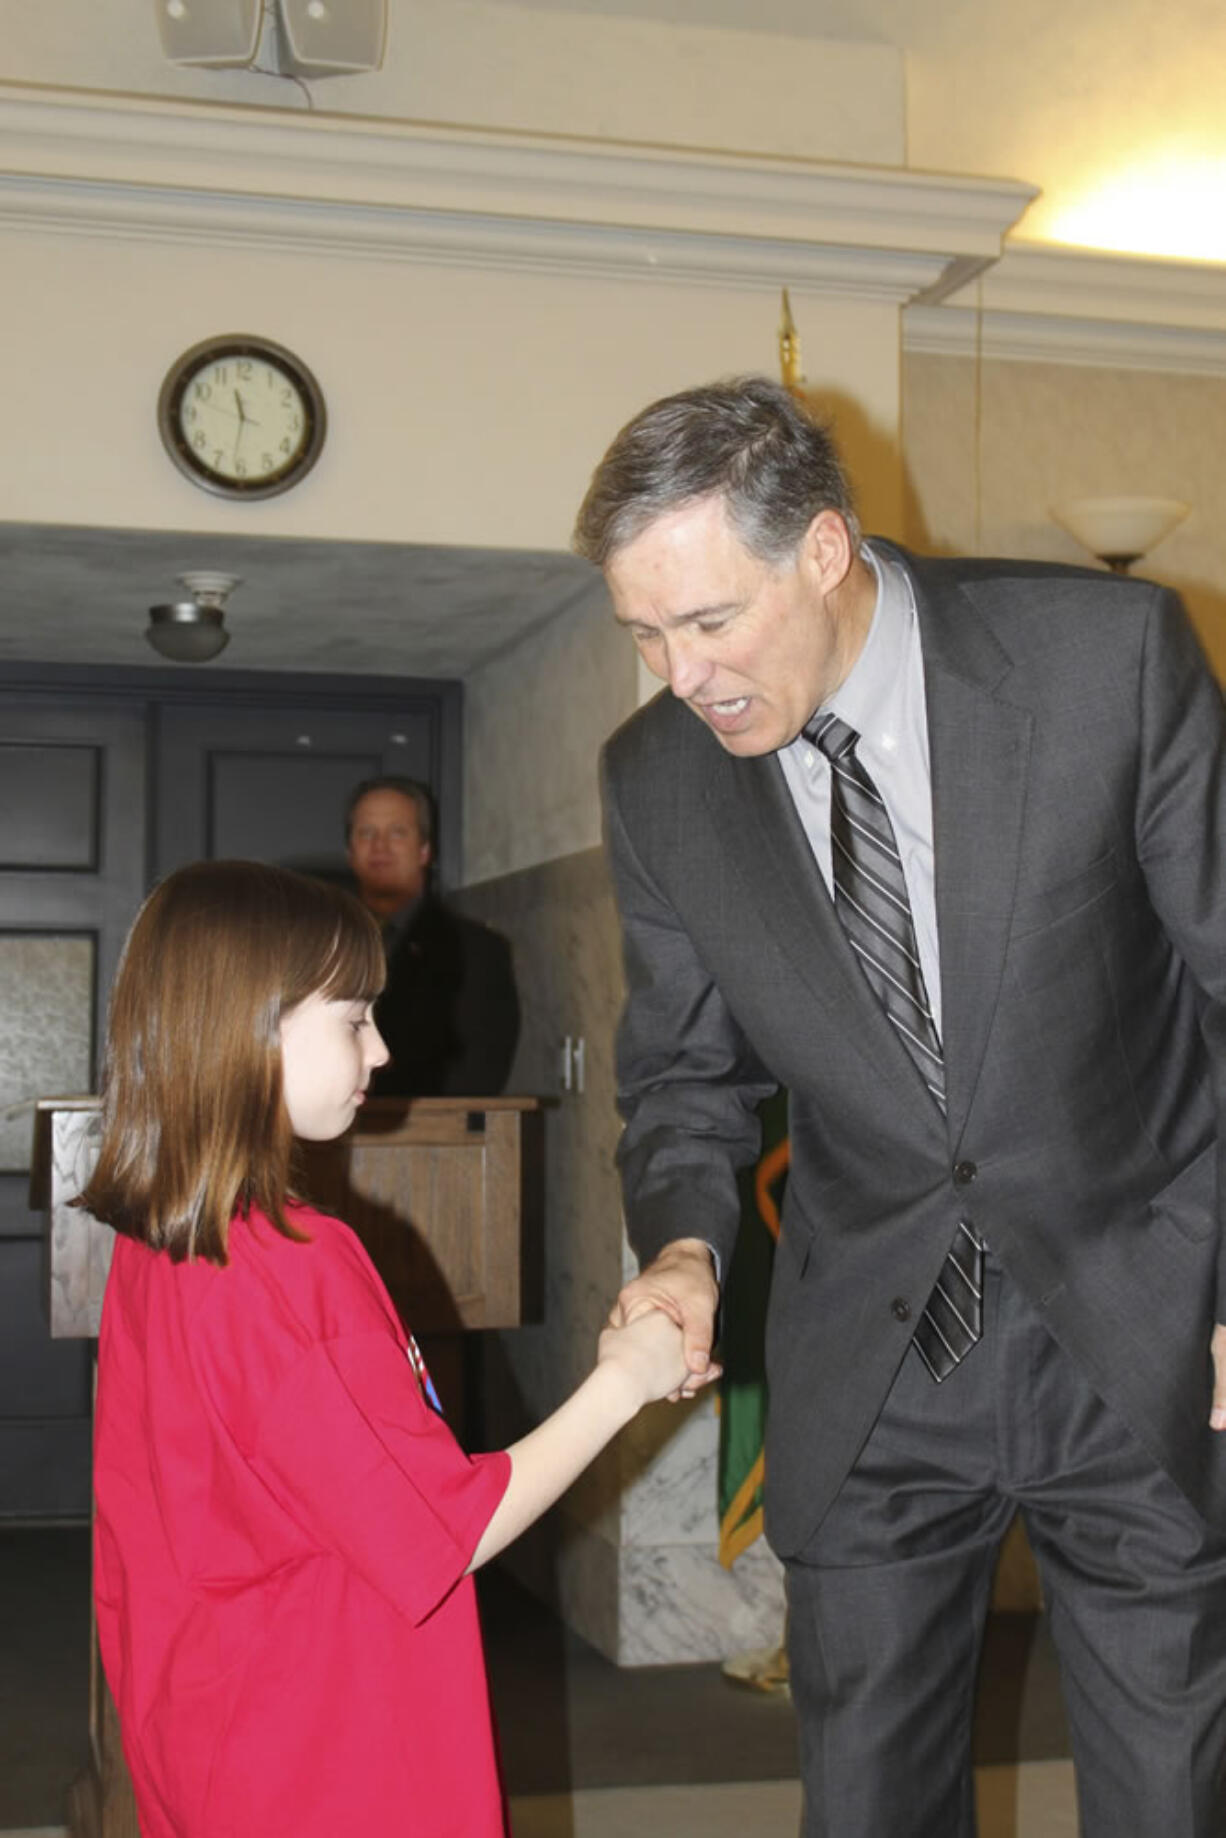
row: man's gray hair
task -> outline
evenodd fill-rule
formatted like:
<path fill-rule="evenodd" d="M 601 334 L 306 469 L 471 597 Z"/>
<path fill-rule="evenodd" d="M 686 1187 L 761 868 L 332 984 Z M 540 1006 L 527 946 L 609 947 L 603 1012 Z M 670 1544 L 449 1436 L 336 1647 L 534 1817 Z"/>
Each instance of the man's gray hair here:
<path fill-rule="evenodd" d="M 648 405 L 620 431 L 597 467 L 575 523 L 573 546 L 580 555 L 602 567 L 659 516 L 716 493 L 723 495 L 732 525 L 743 544 L 760 559 L 777 566 L 794 554 L 815 515 L 829 508 L 845 520 L 854 546 L 858 546 L 859 528 L 846 475 L 828 428 L 816 421 L 787 389 L 764 377 L 746 376 L 688 390 Z"/>

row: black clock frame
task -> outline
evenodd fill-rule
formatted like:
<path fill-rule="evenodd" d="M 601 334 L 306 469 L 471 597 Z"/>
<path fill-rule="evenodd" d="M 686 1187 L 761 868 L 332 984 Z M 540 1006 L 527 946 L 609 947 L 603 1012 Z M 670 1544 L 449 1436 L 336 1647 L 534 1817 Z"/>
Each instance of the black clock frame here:
<path fill-rule="evenodd" d="M 309 368 L 292 352 L 268 338 L 247 334 L 227 334 L 204 339 L 177 358 L 165 377 L 158 397 L 157 418 L 159 432 L 171 460 L 192 483 L 226 499 L 255 500 L 276 496 L 292 488 L 315 466 L 327 433 L 327 414 L 322 390 Z M 233 480 L 220 477 L 202 462 L 183 434 L 178 413 L 188 388 L 204 365 L 226 358 L 268 360 L 285 372 L 303 397 L 306 437 L 296 454 L 274 473 Z"/>

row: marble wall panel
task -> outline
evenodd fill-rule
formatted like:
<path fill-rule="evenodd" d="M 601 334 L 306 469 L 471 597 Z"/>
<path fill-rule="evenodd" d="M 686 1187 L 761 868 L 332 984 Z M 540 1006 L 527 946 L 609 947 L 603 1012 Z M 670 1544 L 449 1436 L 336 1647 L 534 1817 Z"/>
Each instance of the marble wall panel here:
<path fill-rule="evenodd" d="M 563 1399 L 591 1367 L 597 1335 L 620 1283 L 637 1266 L 625 1240 L 613 1160 L 619 1129 L 613 1101 L 612 1039 L 622 997 L 619 929 L 603 854 L 593 849 L 464 890 L 457 902 L 511 937 L 524 1012 L 524 1030 L 512 1077 L 514 1090 L 556 1099 L 546 1116 L 546 1273 L 544 1322 L 488 1338 L 485 1415 L 490 1446 L 511 1440 Z M 510 1564 L 529 1586 L 558 1604 L 569 1622 L 619 1664 L 644 1664 L 706 1659 L 777 1640 L 781 1619 L 778 1571 L 762 1540 L 728 1573 L 717 1562 L 717 1421 L 712 1397 L 677 1406 L 662 1404 L 643 1412 L 571 1491 L 553 1519 L 517 1546 Z M 567 1095 L 559 1086 L 559 1048 L 565 1034 L 585 1038 L 585 1090 Z"/>
<path fill-rule="evenodd" d="M 70 1203 L 83 1189 L 97 1157 L 102 1127 L 101 1113 L 96 1110 L 57 1110 L 51 1118 L 48 1250 L 49 1318 L 53 1338 L 86 1338 L 98 1335 L 104 1289 L 114 1246 L 114 1232 Z"/>
<path fill-rule="evenodd" d="M 784 1635 L 784 1604 L 781 1568 L 761 1538 L 727 1571 L 709 1553 L 688 1545 L 634 1545 L 621 1548 L 619 1582 L 620 1597 L 618 1663 L 627 1666 L 714 1661 L 757 1647 L 777 1645 Z"/>

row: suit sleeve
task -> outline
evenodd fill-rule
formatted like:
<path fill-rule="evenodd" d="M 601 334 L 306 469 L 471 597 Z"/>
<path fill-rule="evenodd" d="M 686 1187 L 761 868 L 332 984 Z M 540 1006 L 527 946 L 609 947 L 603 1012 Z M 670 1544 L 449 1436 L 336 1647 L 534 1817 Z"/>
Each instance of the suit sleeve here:
<path fill-rule="evenodd" d="M 617 1152 L 629 1235 L 638 1256 L 646 1264 L 671 1240 L 692 1236 L 709 1242 L 726 1272 L 741 1215 L 735 1170 L 755 1160 L 761 1139 L 756 1107 L 778 1084 L 754 1053 L 705 968 L 678 914 L 642 863 L 624 821 L 607 755 L 603 775 L 606 844 L 620 912 L 627 994 L 617 1040 L 618 1107 L 626 1126 Z"/>
<path fill-rule="evenodd" d="M 1226 736 L 1222 697 L 1176 595 L 1161 591 L 1147 627 L 1140 681 L 1140 759 L 1137 810 L 1137 848 L 1152 904 L 1204 997 L 1201 1021 L 1208 1052 L 1217 1119 L 1219 1276 L 1216 1319 L 1226 1321 Z"/>

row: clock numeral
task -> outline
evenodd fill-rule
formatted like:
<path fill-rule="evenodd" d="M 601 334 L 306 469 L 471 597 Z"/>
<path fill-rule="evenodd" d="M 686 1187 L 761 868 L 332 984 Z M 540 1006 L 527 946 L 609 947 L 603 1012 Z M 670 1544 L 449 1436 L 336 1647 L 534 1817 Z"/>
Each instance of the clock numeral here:
<path fill-rule="evenodd" d="M 196 431 L 193 437 L 192 445 L 198 451 L 203 451 L 207 444 L 205 432 L 201 429 Z"/>
<path fill-rule="evenodd" d="M 241 459 L 236 459 L 234 467 L 235 475 L 241 477 L 245 477 L 248 471 L 247 462 Z"/>
<path fill-rule="evenodd" d="M 194 405 L 189 404 L 184 411 L 183 420 L 189 424 L 194 424 L 198 418 L 198 413 Z"/>
<path fill-rule="evenodd" d="M 229 373 L 228 366 L 224 364 L 219 364 L 214 367 L 213 375 L 219 387 L 223 387 L 229 382 Z"/>
<path fill-rule="evenodd" d="M 203 381 L 197 381 L 193 386 L 193 394 L 198 400 L 207 402 L 210 398 L 212 393 L 211 385 Z"/>
<path fill-rule="evenodd" d="M 236 364 L 239 381 L 250 382 L 253 372 L 253 365 L 250 359 L 239 359 Z"/>
<path fill-rule="evenodd" d="M 294 391 L 287 385 L 282 387 L 281 400 L 281 406 L 286 408 L 293 407 L 294 403 Z"/>
<path fill-rule="evenodd" d="M 224 455 L 221 449 L 215 449 L 212 463 L 215 469 L 220 471 L 224 469 Z"/>
<path fill-rule="evenodd" d="M 268 472 L 272 470 L 276 463 L 274 457 L 271 453 L 265 452 L 261 454 L 261 468 L 264 472 Z"/>
<path fill-rule="evenodd" d="M 279 444 L 279 450 L 284 454 L 289 455 L 291 451 L 291 444 L 288 437 L 284 437 Z"/>

